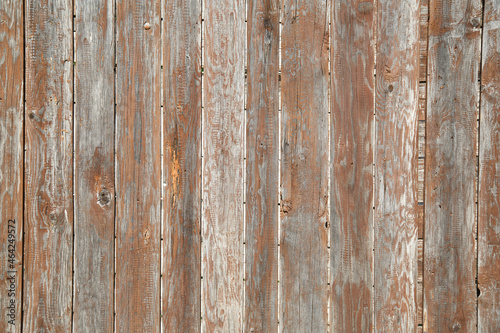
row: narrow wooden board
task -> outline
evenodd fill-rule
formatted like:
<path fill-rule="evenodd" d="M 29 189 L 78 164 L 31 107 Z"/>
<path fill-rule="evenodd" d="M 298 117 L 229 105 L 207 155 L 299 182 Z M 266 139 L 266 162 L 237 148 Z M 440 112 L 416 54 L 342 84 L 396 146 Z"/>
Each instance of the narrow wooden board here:
<path fill-rule="evenodd" d="M 479 210 L 478 235 L 478 332 L 500 332 L 500 195 L 500 139 L 498 135 L 500 128 L 500 2 L 495 0 L 485 0 L 484 5 L 484 14 L 482 44 L 481 98 L 480 119 L 479 164 Z"/>
<path fill-rule="evenodd" d="M 244 234 L 243 195 L 244 129 L 245 33 L 245 0 L 224 0 L 217 3 L 206 1 L 204 9 L 205 30 L 204 35 L 204 48 L 203 105 L 203 158 L 202 248 L 203 274 L 202 289 L 202 330 L 208 332 L 234 332 L 242 330 L 243 320 L 243 240 Z"/>
<path fill-rule="evenodd" d="M 111 0 L 83 1 L 75 1 L 75 85 L 74 90 L 75 146 L 75 211 L 74 240 L 75 244 L 74 269 L 74 279 L 73 332 L 113 332 L 114 300 L 114 200 L 115 157 L 114 152 L 114 78 L 115 51 L 114 12 L 115 2 Z"/>
<path fill-rule="evenodd" d="M 331 296 L 330 311 L 332 332 L 371 332 L 373 328 L 373 207 L 373 144 L 372 139 L 374 115 L 374 50 L 375 40 L 374 1 L 361 2 L 353 0 L 333 1 L 332 8 L 331 87 L 331 163 L 332 167 L 331 180 L 331 220 L 330 237 L 331 249 L 330 256 Z"/>
<path fill-rule="evenodd" d="M 0 240 L 0 296 L 1 300 L 0 305 L 0 332 L 10 333 L 21 332 L 22 279 L 23 217 L 23 154 L 24 134 L 23 130 L 24 108 L 24 54 L 23 31 L 24 27 L 23 14 L 23 0 L 7 1 L 0 2 L 0 163 L 1 176 L 0 181 Z"/>
<path fill-rule="evenodd" d="M 42 2 L 33 0 L 26 0 L 25 4 L 26 80 L 26 89 L 25 176 L 25 235 L 23 308 L 23 332 L 71 332 L 72 315 L 73 205 L 73 16 L 72 0 L 50 0 Z"/>
<path fill-rule="evenodd" d="M 480 49 L 481 0 L 430 0 L 429 9 L 430 15 L 429 28 L 426 142 L 424 274 L 424 332 L 472 332 L 476 330 L 476 282 L 475 238 L 474 221 L 476 212 L 474 199 L 475 185 L 477 115 L 478 91 L 477 87 Z"/>
<path fill-rule="evenodd" d="M 164 160 L 163 232 L 162 313 L 163 331 L 168 332 L 196 332 L 200 330 L 201 274 L 201 239 L 200 235 L 201 209 L 201 2 L 197 0 L 169 0 L 162 3 L 164 16 L 162 41 L 164 49 L 163 55 L 164 119 Z"/>
<path fill-rule="evenodd" d="M 245 308 L 244 312 L 246 332 L 276 332 L 278 328 L 278 220 L 279 208 L 278 204 L 279 110 L 279 21 L 280 5 L 279 0 L 249 0 L 247 4 L 248 8 L 247 27 L 247 75 L 246 164 L 246 229 L 245 241 L 246 245 L 245 272 Z"/>
<path fill-rule="evenodd" d="M 282 99 L 281 168 L 281 212 L 280 261 L 281 276 L 280 281 L 280 331 L 286 331 L 315 332 L 326 331 L 328 323 L 328 249 L 327 245 L 329 217 L 328 206 L 328 144 L 328 103 L 329 15 L 326 0 L 298 1 L 285 0 L 283 4 L 282 57 L 282 80 L 281 95 Z"/>
<path fill-rule="evenodd" d="M 417 324 L 417 230 L 417 168 L 418 144 L 419 20 L 419 2 L 412 0 L 383 0 L 378 2 L 376 72 L 376 133 L 374 202 L 375 206 L 375 246 L 374 281 L 375 297 L 374 302 L 375 332 L 415 332 Z"/>
<path fill-rule="evenodd" d="M 161 29 L 160 2 L 156 0 L 137 0 L 131 1 L 119 0 L 116 4 L 116 132 L 115 138 L 116 160 L 116 267 L 115 288 L 116 306 L 115 331 L 120 332 L 156 332 L 160 330 L 160 251 L 161 229 L 160 203 L 161 195 L 161 149 L 160 58 L 161 51 L 160 36 Z"/>

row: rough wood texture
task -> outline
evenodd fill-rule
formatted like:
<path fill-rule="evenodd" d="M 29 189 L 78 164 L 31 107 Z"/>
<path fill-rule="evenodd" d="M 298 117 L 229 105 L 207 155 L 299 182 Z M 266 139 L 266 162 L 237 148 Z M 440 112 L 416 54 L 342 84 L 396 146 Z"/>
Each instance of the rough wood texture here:
<path fill-rule="evenodd" d="M 415 332 L 417 323 L 417 173 L 418 105 L 419 45 L 419 2 L 412 0 L 382 0 L 378 2 L 376 72 L 376 133 L 374 201 L 375 205 L 375 251 L 374 278 L 375 298 L 375 332 Z"/>
<path fill-rule="evenodd" d="M 327 236 L 329 219 L 328 204 L 328 116 L 328 61 L 329 57 L 328 10 L 326 0 L 304 1 L 285 0 L 283 8 L 282 55 L 282 114 L 281 207 L 281 225 L 280 246 L 281 250 L 280 329 L 284 332 L 290 331 L 311 332 L 326 331 L 328 320 L 327 312 L 328 304 L 328 277 L 327 273 L 328 259 Z"/>
<path fill-rule="evenodd" d="M 0 185 L 0 289 L 2 301 L 0 303 L 0 332 L 8 333 L 21 331 L 22 268 L 23 202 L 23 142 L 24 85 L 23 13 L 23 1 L 17 0 L 8 2 L 4 1 L 0 2 L 0 168 L 1 172 Z"/>
<path fill-rule="evenodd" d="M 477 81 L 478 77 L 481 16 L 481 0 L 431 0 L 430 5 L 428 71 L 426 160 L 424 270 L 424 332 L 439 332 L 450 331 L 471 332 L 476 330 L 476 286 L 475 233 L 474 226 L 475 207 L 474 196 L 475 191 L 476 143 L 476 111 L 478 99 Z"/>
<path fill-rule="evenodd" d="M 500 139 L 499 135 L 500 127 L 500 2 L 495 0 L 485 0 L 484 5 L 483 40 L 482 44 L 481 99 L 480 117 L 479 168 L 479 210 L 478 233 L 478 294 L 478 332 L 500 332 L 500 218 Z"/>
<path fill-rule="evenodd" d="M 161 218 L 160 214 L 161 174 L 161 156 L 160 61 L 160 2 L 155 0 L 145 1 L 137 0 L 133 1 L 119 0 L 116 4 L 116 59 L 116 165 L 116 273 L 115 284 L 116 306 L 116 332 L 156 332 L 160 330 L 160 260 Z"/>
<path fill-rule="evenodd" d="M 114 49 L 115 38 L 114 29 L 114 0 L 95 0 L 93 1 L 75 1 L 75 8 L 75 100 L 74 112 L 75 122 L 75 168 L 79 171 L 75 173 L 75 223 L 74 234 L 75 248 L 73 326 L 74 332 L 113 332 L 114 268 L 114 180 L 115 175 L 114 136 Z"/>
<path fill-rule="evenodd" d="M 203 156 L 202 251 L 202 276 L 202 330 L 208 332 L 236 332 L 242 330 L 243 320 L 243 219 L 244 110 L 245 54 L 245 0 L 224 0 L 218 2 L 206 1 L 204 9 L 205 26 L 204 73 L 203 82 L 204 90 L 203 101 L 204 105 L 203 122 Z"/>
<path fill-rule="evenodd" d="M 24 299 L 23 332 L 67 332 L 71 330 L 72 304 L 73 204 L 73 64 L 72 2 L 68 0 L 50 0 L 42 2 L 29 0 L 25 2 L 26 36 L 26 99 L 25 206 L 25 227 L 24 286 L 23 295 Z"/>
<path fill-rule="evenodd" d="M 372 140 L 374 113 L 374 47 L 375 43 L 374 24 L 375 1 L 360 2 L 353 0 L 334 1 L 332 7 L 331 88 L 331 162 L 332 166 L 331 183 L 331 254 L 330 258 L 331 290 L 331 327 L 334 332 L 371 332 L 373 328 L 373 280 L 372 276 L 373 246 L 373 144 Z"/>
<path fill-rule="evenodd" d="M 201 260 L 200 256 L 201 172 L 201 2 L 197 0 L 165 0 L 163 28 L 164 58 L 163 82 L 164 86 L 164 153 L 163 248 L 163 265 L 162 282 L 163 286 L 162 315 L 163 328 L 165 332 L 195 332 L 200 330 L 200 315 Z"/>
<path fill-rule="evenodd" d="M 275 332 L 278 328 L 278 210 L 278 195 L 279 119 L 278 71 L 279 61 L 278 55 L 279 47 L 279 0 L 249 0 L 248 5 L 247 46 L 248 52 L 247 77 L 248 89 L 247 93 L 246 148 L 246 229 L 245 312 L 245 332 Z"/>

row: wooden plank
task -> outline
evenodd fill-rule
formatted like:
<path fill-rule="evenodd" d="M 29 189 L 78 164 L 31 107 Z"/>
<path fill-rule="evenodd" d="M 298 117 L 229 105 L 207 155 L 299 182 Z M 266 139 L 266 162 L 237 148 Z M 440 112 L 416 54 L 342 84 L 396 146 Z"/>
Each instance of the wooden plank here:
<path fill-rule="evenodd" d="M 23 308 L 23 332 L 67 332 L 71 330 L 72 308 L 73 201 L 73 13 L 72 2 L 68 0 L 49 0 L 42 2 L 30 0 L 25 2 L 26 74 L 25 193 L 25 238 Z"/>
<path fill-rule="evenodd" d="M 477 86 L 480 48 L 481 0 L 430 0 L 430 6 L 427 96 L 425 210 L 424 275 L 424 332 L 454 331 L 471 332 L 476 330 L 476 271 L 474 229 L 475 204 L 474 199 L 475 188 L 476 144 L 476 109 L 479 96 Z"/>
<path fill-rule="evenodd" d="M 74 113 L 75 121 L 75 184 L 75 217 L 74 240 L 75 244 L 74 271 L 74 284 L 73 331 L 78 332 L 90 331 L 95 332 L 113 332 L 114 309 L 114 191 L 115 168 L 114 143 L 114 66 L 115 62 L 114 51 L 115 38 L 114 29 L 114 0 L 95 0 L 75 2 L 75 99 Z"/>
<path fill-rule="evenodd" d="M 23 130 L 24 108 L 24 56 L 23 31 L 24 27 L 23 14 L 23 0 L 0 2 L 0 124 L 0 223 L 2 227 L 0 231 L 0 289 L 2 301 L 0 305 L 0 331 L 6 333 L 21 332 L 22 279 L 23 217 L 23 153 L 24 135 Z"/>
<path fill-rule="evenodd" d="M 374 1 L 360 2 L 353 0 L 334 1 L 332 5 L 331 90 L 331 158 L 332 162 L 331 187 L 331 223 L 330 233 L 331 252 L 330 256 L 331 288 L 331 329 L 336 332 L 371 332 L 373 328 L 373 263 L 373 144 L 372 140 L 374 113 L 374 46 L 375 40 Z"/>
<path fill-rule="evenodd" d="M 117 33 L 116 48 L 116 137 L 116 269 L 115 286 L 116 308 L 116 332 L 154 332 L 160 330 L 160 260 L 161 218 L 160 214 L 161 182 L 161 152 L 160 57 L 161 52 L 160 41 L 160 2 L 151 0 L 145 1 L 138 0 L 132 1 L 119 0 L 116 4 L 116 29 Z"/>
<path fill-rule="evenodd" d="M 500 139 L 498 135 L 500 127 L 500 2 L 493 0 L 485 0 L 484 5 L 482 49 L 481 93 L 479 159 L 479 210 L 478 235 L 478 332 L 500 332 L 500 208 Z"/>
<path fill-rule="evenodd" d="M 419 16 L 420 24 L 419 28 L 420 56 L 419 67 L 420 65 L 419 76 L 419 80 L 424 83 L 427 79 L 427 58 L 428 52 L 427 48 L 428 40 L 428 32 L 429 10 L 429 0 L 420 0 Z"/>
<path fill-rule="evenodd" d="M 411 0 L 383 0 L 378 2 L 376 72 L 376 126 L 375 177 L 375 252 L 374 282 L 375 294 L 375 332 L 415 332 L 417 324 L 417 226 L 416 219 L 418 211 L 417 206 L 418 107 L 419 43 L 419 2 Z"/>
<path fill-rule="evenodd" d="M 202 330 L 208 332 L 234 332 L 242 330 L 243 292 L 243 240 L 244 234 L 243 193 L 244 127 L 245 36 L 245 0 L 224 0 L 217 2 L 206 1 L 203 11 L 205 26 L 204 38 L 203 115 L 203 158 L 202 249 Z"/>
<path fill-rule="evenodd" d="M 195 332 L 200 330 L 201 274 L 201 239 L 200 235 L 201 207 L 201 2 L 197 0 L 170 0 L 163 3 L 164 8 L 163 35 L 162 39 L 164 47 L 163 57 L 164 117 L 164 199 L 163 232 L 162 313 L 163 331 L 168 332 Z"/>
<path fill-rule="evenodd" d="M 278 0 L 250 0 L 247 4 L 248 8 L 247 43 L 247 85 L 246 154 L 246 211 L 245 308 L 244 312 L 246 332 L 276 332 L 278 328 L 278 207 L 278 196 L 279 118 L 279 75 L 279 13 L 280 5 Z"/>
<path fill-rule="evenodd" d="M 282 129 L 281 189 L 280 282 L 280 331 L 318 332 L 327 330 L 328 318 L 327 312 L 328 304 L 328 250 L 327 246 L 329 217 L 328 206 L 328 116 L 328 79 L 329 39 L 328 29 L 329 15 L 326 0 L 303 1 L 297 1 L 285 0 L 283 4 L 282 57 Z"/>

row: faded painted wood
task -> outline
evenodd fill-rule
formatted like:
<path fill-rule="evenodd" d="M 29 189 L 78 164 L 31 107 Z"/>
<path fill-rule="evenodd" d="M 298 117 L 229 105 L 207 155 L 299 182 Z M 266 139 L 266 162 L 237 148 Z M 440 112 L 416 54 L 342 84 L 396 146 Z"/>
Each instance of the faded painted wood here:
<path fill-rule="evenodd" d="M 417 175 L 418 135 L 419 31 L 419 2 L 411 0 L 383 0 L 378 2 L 376 70 L 376 130 L 374 197 L 375 214 L 374 237 L 374 287 L 375 293 L 374 304 L 375 332 L 414 332 L 417 327 L 417 222 Z"/>
<path fill-rule="evenodd" d="M 75 97 L 74 113 L 75 121 L 75 176 L 74 281 L 73 332 L 113 332 L 114 300 L 114 184 L 115 176 L 114 133 L 114 95 L 115 33 L 114 28 L 115 4 L 114 0 L 97 0 L 91 1 L 76 1 L 74 25 L 75 31 Z"/>
<path fill-rule="evenodd" d="M 281 95 L 282 99 L 281 168 L 281 183 L 280 288 L 280 331 L 318 332 L 327 330 L 328 318 L 327 312 L 328 304 L 328 250 L 327 246 L 329 217 L 328 206 L 328 139 L 328 79 L 329 39 L 328 29 L 329 17 L 326 0 L 304 1 L 291 1 L 287 0 L 283 2 L 282 59 L 282 80 Z"/>
<path fill-rule="evenodd" d="M 499 135 L 500 125 L 500 1 L 486 0 L 484 4 L 482 47 L 481 94 L 480 121 L 479 161 L 479 196 L 478 249 L 478 332 L 500 332 L 500 196 L 500 139 Z"/>
<path fill-rule="evenodd" d="M 225 0 L 218 3 L 206 1 L 203 11 L 205 23 L 204 39 L 203 114 L 203 170 L 202 183 L 203 189 L 202 200 L 202 296 L 202 330 L 208 332 L 234 332 L 241 331 L 243 326 L 243 248 L 244 215 L 243 210 L 244 117 L 245 47 L 245 0 Z"/>
<path fill-rule="evenodd" d="M 331 252 L 330 256 L 331 292 L 330 312 L 331 328 L 333 332 L 371 332 L 373 328 L 373 187 L 373 144 L 372 140 L 374 113 L 374 74 L 375 28 L 374 19 L 375 5 L 374 1 L 361 2 L 350 0 L 332 2 L 331 93 L 331 163 L 332 167 L 331 182 L 331 222 L 330 234 Z"/>
<path fill-rule="evenodd" d="M 201 245 L 200 241 L 201 203 L 201 2 L 197 0 L 170 0 L 162 3 L 164 16 L 162 41 L 164 49 L 163 55 L 164 119 L 164 166 L 163 225 L 162 320 L 164 332 L 195 332 L 200 330 L 201 274 Z"/>
<path fill-rule="evenodd" d="M 24 56 L 23 33 L 24 26 L 23 15 L 23 1 L 18 0 L 8 2 L 0 1 L 0 168 L 1 172 L 0 181 L 0 289 L 2 301 L 0 303 L 0 331 L 7 333 L 21 332 L 22 277 L 23 221 L 23 148 L 24 135 L 23 130 L 24 108 Z"/>
<path fill-rule="evenodd" d="M 73 19 L 72 2 L 68 0 L 50 0 L 42 2 L 30 0 L 25 2 L 26 81 L 25 168 L 25 223 L 23 312 L 23 332 L 67 332 L 71 330 L 72 317 L 73 207 L 73 34 L 72 27 Z"/>
<path fill-rule="evenodd" d="M 429 28 L 427 116 L 426 133 L 425 233 L 424 250 L 424 332 L 437 332 L 450 331 L 471 332 L 476 330 L 476 292 L 475 225 L 474 221 L 476 212 L 474 196 L 476 191 L 475 183 L 477 115 L 478 91 L 477 87 L 480 49 L 481 0 L 430 0 L 429 10 L 430 14 Z"/>
<path fill-rule="evenodd" d="M 252 0 L 248 2 L 247 47 L 247 74 L 246 165 L 246 232 L 245 236 L 246 250 L 244 327 L 246 332 L 274 332 L 278 330 L 278 219 L 279 215 L 278 196 L 279 118 L 279 20 L 280 6 L 279 1 L 273 0 L 260 1 Z"/>
<path fill-rule="evenodd" d="M 161 197 L 161 149 L 160 58 L 161 51 L 160 2 L 155 0 L 143 1 L 126 1 L 118 0 L 116 4 L 116 132 L 115 138 L 116 162 L 116 271 L 115 284 L 116 306 L 115 331 L 120 332 L 155 332 L 160 330 L 160 251 L 161 229 L 160 201 Z"/>

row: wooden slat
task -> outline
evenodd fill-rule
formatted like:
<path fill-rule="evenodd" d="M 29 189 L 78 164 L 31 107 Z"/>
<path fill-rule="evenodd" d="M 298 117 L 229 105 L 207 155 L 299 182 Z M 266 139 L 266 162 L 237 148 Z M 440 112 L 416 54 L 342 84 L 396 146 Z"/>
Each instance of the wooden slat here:
<path fill-rule="evenodd" d="M 427 48 L 428 38 L 428 30 L 429 8 L 429 0 L 420 0 L 419 15 L 419 20 L 420 24 L 419 29 L 419 39 L 420 47 L 419 45 L 420 55 L 420 59 L 419 63 L 420 67 L 419 74 L 419 80 L 424 83 L 427 79 L 427 58 L 428 52 Z"/>
<path fill-rule="evenodd" d="M 280 261 L 281 276 L 280 281 L 280 327 L 281 331 L 324 332 L 327 328 L 328 289 L 327 282 L 328 250 L 327 245 L 329 216 L 328 207 L 328 86 L 328 70 L 329 46 L 327 1 L 323 0 L 307 1 L 303 0 L 297 1 L 285 0 L 283 4 L 282 59 L 282 81 L 281 92 L 282 104 L 281 212 Z"/>
<path fill-rule="evenodd" d="M 224 0 L 219 2 L 205 1 L 204 12 L 205 27 L 204 38 L 204 52 L 203 101 L 204 105 L 203 122 L 203 159 L 202 248 L 202 330 L 208 332 L 236 332 L 242 330 L 243 292 L 243 174 L 244 152 L 244 130 L 245 32 L 245 0 Z"/>
<path fill-rule="evenodd" d="M 75 1 L 75 104 L 74 108 L 75 126 L 75 209 L 75 226 L 74 233 L 75 249 L 73 325 L 74 332 L 113 332 L 114 268 L 114 181 L 115 176 L 114 135 L 114 45 L 115 41 L 114 26 L 114 0 L 109 0 Z"/>
<path fill-rule="evenodd" d="M 482 52 L 480 127 L 479 158 L 479 205 L 478 238 L 478 294 L 478 328 L 479 332 L 500 332 L 500 195 L 500 139 L 498 135 L 500 128 L 500 2 L 495 0 L 485 0 L 484 5 L 484 12 Z"/>
<path fill-rule="evenodd" d="M 201 201 L 201 0 L 170 0 L 162 3 L 164 16 L 162 40 L 164 44 L 163 61 L 164 113 L 164 169 L 163 232 L 162 313 L 163 331 L 168 332 L 195 332 L 200 330 L 201 245 L 200 241 Z"/>
<path fill-rule="evenodd" d="M 244 312 L 246 332 L 276 332 L 278 328 L 278 208 L 278 202 L 279 110 L 278 81 L 279 23 L 280 4 L 278 0 L 249 0 L 247 4 L 248 8 L 247 43 L 247 84 L 246 157 L 246 230 L 245 308 Z"/>
<path fill-rule="evenodd" d="M 375 33 L 374 15 L 375 1 L 360 2 L 352 0 L 334 1 L 332 5 L 331 90 L 331 163 L 332 167 L 331 184 L 331 254 L 330 258 L 331 286 L 331 299 L 330 310 L 332 332 L 368 332 L 373 330 L 373 280 L 372 276 L 373 246 L 373 144 L 372 139 L 374 114 L 374 51 Z"/>
<path fill-rule="evenodd" d="M 72 0 L 49 0 L 44 2 L 29 0 L 25 2 L 26 74 L 25 193 L 25 241 L 23 307 L 23 332 L 67 332 L 71 330 L 72 306 L 73 204 L 73 33 L 72 29 L 73 15 Z"/>
<path fill-rule="evenodd" d="M 0 223 L 2 227 L 0 231 L 0 294 L 1 299 L 0 306 L 0 332 L 10 333 L 21 332 L 22 267 L 23 215 L 23 155 L 24 83 L 23 6 L 23 0 L 7 1 L 0 2 L 0 162 Z"/>
<path fill-rule="evenodd" d="M 476 155 L 476 111 L 478 99 L 477 81 L 478 77 L 481 16 L 481 0 L 430 0 L 428 83 L 427 97 L 426 152 L 424 282 L 424 321 L 423 326 L 425 332 L 439 332 L 448 331 L 472 332 L 476 330 L 476 273 L 474 229 L 475 203 L 474 204 Z"/>
<path fill-rule="evenodd" d="M 375 249 L 374 280 L 375 296 L 375 332 L 415 332 L 417 323 L 417 215 L 418 95 L 419 55 L 419 2 L 411 0 L 383 0 L 378 2 L 377 36 L 376 121 L 375 182 Z"/>
<path fill-rule="evenodd" d="M 161 156 L 160 61 L 160 2 L 156 0 L 137 0 L 133 1 L 119 0 L 116 4 L 116 29 L 117 33 L 116 48 L 116 165 L 116 266 L 115 290 L 116 300 L 116 332 L 157 332 L 160 328 L 160 260 L 161 218 L 160 214 L 161 176 Z"/>

